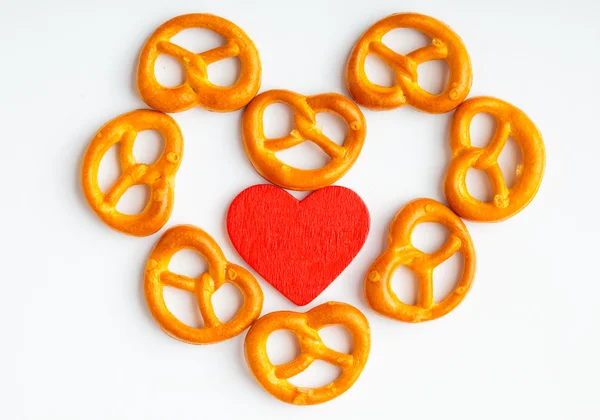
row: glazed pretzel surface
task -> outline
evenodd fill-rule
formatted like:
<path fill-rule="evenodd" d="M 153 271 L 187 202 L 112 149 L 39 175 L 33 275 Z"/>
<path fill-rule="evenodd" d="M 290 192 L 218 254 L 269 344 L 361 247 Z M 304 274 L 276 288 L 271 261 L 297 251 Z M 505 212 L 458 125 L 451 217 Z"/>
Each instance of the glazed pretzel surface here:
<path fill-rule="evenodd" d="M 366 107 L 377 110 L 386 110 L 409 105 L 419 110 L 431 113 L 445 113 L 457 107 L 468 95 L 472 82 L 472 72 L 470 59 L 464 44 L 458 35 L 449 27 L 442 22 L 428 16 L 414 13 L 401 13 L 392 15 L 377 22 L 366 31 L 356 43 L 350 55 L 346 69 L 346 84 L 353 99 L 358 103 Z M 449 70 L 449 79 L 443 93 L 432 94 L 419 87 L 417 66 L 429 60 L 446 60 Z M 382 40 L 383 36 L 392 30 L 399 28 L 407 28 L 419 31 L 431 38 L 431 44 L 404 55 L 397 53 L 385 45 Z M 365 71 L 365 59 L 370 54 L 375 54 L 393 69 L 396 80 L 394 86 L 385 87 L 370 82 Z"/>
<path fill-rule="evenodd" d="M 351 387 L 358 378 L 366 363 L 370 348 L 370 331 L 368 321 L 359 310 L 345 303 L 328 302 L 303 313 L 285 311 L 269 313 L 256 321 L 250 329 L 245 340 L 245 354 L 248 365 L 258 382 L 272 395 L 284 402 L 299 405 L 311 405 L 326 402 L 340 395 Z M 300 355 L 293 361 L 276 366 L 271 363 L 268 357 L 266 345 L 269 335 L 278 330 L 289 330 L 297 336 L 300 346 Z M 330 363 L 339 367 L 342 371 L 339 377 L 328 385 L 317 388 L 301 388 L 290 383 L 288 379 L 307 369 L 313 361 L 318 359 Z M 341 325 L 351 332 L 353 339 L 353 349 L 350 354 L 340 353 L 325 346 L 317 331 L 329 325 Z"/>
<path fill-rule="evenodd" d="M 422 198 L 412 201 L 400 210 L 391 224 L 388 239 L 388 249 L 371 265 L 365 280 L 365 292 L 368 303 L 378 313 L 397 320 L 414 323 L 436 319 L 450 312 L 462 301 L 471 287 L 475 272 L 476 260 L 474 247 L 468 231 L 461 219 L 448 208 L 437 201 Z M 464 259 L 463 272 L 453 291 L 440 302 L 435 302 L 433 292 L 433 273 L 435 268 L 458 252 L 462 252 Z M 431 254 L 425 253 L 412 245 L 411 235 L 417 225 L 426 222 L 434 222 L 444 225 L 450 232 L 450 237 L 439 250 Z M 391 281 L 394 271 L 401 265 L 406 266 L 416 274 L 419 282 L 418 299 L 416 305 L 407 304 L 399 300 L 391 288 Z"/>
<path fill-rule="evenodd" d="M 259 94 L 245 109 L 242 121 L 242 137 L 247 156 L 257 171 L 267 180 L 282 187 L 295 190 L 314 190 L 331 184 L 343 176 L 351 167 L 359 156 L 366 134 L 366 120 L 356 104 L 344 96 L 334 93 L 327 93 L 307 97 L 294 92 L 283 90 L 271 90 Z M 331 159 L 326 165 L 317 169 L 307 170 L 291 167 L 277 158 L 275 153 L 295 146 L 305 141 L 311 141 L 321 148 Z M 281 138 L 269 139 L 264 135 L 263 116 L 266 107 L 274 103 L 285 103 L 291 107 L 294 113 L 294 128 L 289 135 Z M 348 133 L 342 146 L 337 144 L 323 134 L 316 121 L 316 114 L 320 112 L 330 112 L 342 118 L 348 126 Z"/>
<path fill-rule="evenodd" d="M 183 150 L 183 138 L 179 127 L 173 119 L 165 114 L 150 110 L 136 110 L 120 116 L 105 124 L 96 134 L 88 146 L 83 159 L 81 180 L 84 194 L 89 204 L 98 216 L 113 229 L 135 236 L 146 236 L 154 233 L 162 228 L 170 216 L 174 202 L 174 186 L 175 176 L 181 161 Z M 137 163 L 133 154 L 133 147 L 137 134 L 145 130 L 157 130 L 164 138 L 164 150 L 158 159 L 152 164 Z M 122 172 L 120 177 L 106 193 L 102 192 L 98 184 L 98 171 L 102 158 L 111 147 L 118 143 L 120 147 L 120 164 Z M 127 190 L 134 185 L 147 185 L 150 189 L 150 199 L 143 211 L 136 215 L 123 214 L 116 209 L 117 203 Z"/>
<path fill-rule="evenodd" d="M 460 216 L 471 221 L 486 222 L 497 222 L 508 218 L 519 212 L 531 202 L 540 187 L 545 165 L 545 150 L 541 134 L 537 128 L 524 112 L 510 104 L 499 99 L 490 97 L 476 97 L 468 100 L 461 104 L 453 116 L 450 135 L 450 144 L 453 156 L 445 178 L 445 194 L 451 208 Z M 522 154 L 523 162 L 517 168 L 517 182 L 509 189 L 498 161 L 500 155 L 509 137 L 513 138 L 519 146 Z M 484 148 L 471 146 L 470 127 L 474 115 L 482 112 L 490 114 L 497 122 L 495 133 L 489 144 Z M 466 183 L 467 170 L 473 168 L 485 171 L 490 178 L 494 194 L 493 202 L 483 202 L 473 197 L 468 191 Z"/>
<path fill-rule="evenodd" d="M 145 295 L 151 314 L 166 333 L 179 340 L 193 344 L 207 344 L 222 341 L 238 335 L 258 318 L 262 309 L 263 293 L 255 278 L 242 267 L 228 262 L 217 243 L 203 230 L 191 225 L 178 225 L 167 230 L 152 250 L 146 265 L 144 285 Z M 187 291 L 196 295 L 198 306 L 204 322 L 204 327 L 195 328 L 183 323 L 170 312 L 165 303 L 163 292 L 164 286 L 169 286 Z M 232 283 L 241 291 L 244 301 L 236 315 L 228 322 L 221 322 L 215 314 L 211 300 L 214 293 L 225 283 Z M 199 253 L 208 262 L 208 271 L 201 274 L 198 278 L 193 278 L 168 271 L 169 263 L 174 254 L 183 249 L 190 249 Z"/>
<path fill-rule="evenodd" d="M 159 27 L 146 42 L 139 57 L 137 76 L 138 90 L 143 100 L 151 107 L 164 112 L 181 112 L 197 105 L 212 111 L 225 112 L 237 110 L 246 105 L 257 94 L 261 80 L 261 66 L 258 51 L 252 41 L 243 30 L 228 20 L 209 14 L 189 14 L 173 18 Z M 171 42 L 171 38 L 181 31 L 190 28 L 205 28 L 213 31 L 225 38 L 226 44 L 198 54 L 193 53 L 182 47 Z M 166 54 L 178 60 L 185 69 L 185 83 L 175 87 L 164 87 L 157 81 L 154 71 L 155 62 L 160 54 Z M 241 64 L 240 74 L 236 82 L 231 86 L 225 87 L 212 84 L 208 79 L 207 65 L 231 57 L 238 57 Z"/>

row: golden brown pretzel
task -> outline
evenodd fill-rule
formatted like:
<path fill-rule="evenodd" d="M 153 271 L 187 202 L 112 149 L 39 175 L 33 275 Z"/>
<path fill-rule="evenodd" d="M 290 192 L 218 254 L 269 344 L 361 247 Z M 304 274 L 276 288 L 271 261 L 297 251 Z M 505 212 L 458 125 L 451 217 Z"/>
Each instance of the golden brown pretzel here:
<path fill-rule="evenodd" d="M 245 354 L 248 365 L 258 382 L 272 395 L 284 402 L 299 405 L 311 405 L 326 402 L 340 395 L 351 387 L 358 378 L 366 363 L 370 349 L 370 331 L 367 319 L 359 310 L 345 303 L 328 302 L 303 313 L 284 311 L 270 313 L 262 317 L 252 325 L 245 339 Z M 278 330 L 290 330 L 298 337 L 301 353 L 295 360 L 278 366 L 273 365 L 268 358 L 266 345 L 269 335 Z M 328 385 L 317 388 L 302 388 L 294 386 L 287 380 L 308 368 L 316 358 L 340 367 L 342 371 L 341 375 Z M 353 350 L 350 354 L 340 353 L 325 346 L 317 331 L 329 325 L 340 325 L 348 329 L 353 337 Z"/>
<path fill-rule="evenodd" d="M 144 285 L 145 295 L 151 314 L 166 333 L 179 340 L 193 344 L 207 344 L 222 341 L 238 335 L 258 318 L 262 309 L 263 293 L 255 278 L 242 267 L 228 262 L 217 243 L 203 230 L 191 225 L 178 225 L 167 230 L 153 248 L 146 264 Z M 195 328 L 181 322 L 170 312 L 165 303 L 163 293 L 164 286 L 170 286 L 187 291 L 196 295 L 200 312 L 204 322 L 204 327 Z M 213 294 L 224 284 L 228 282 L 234 284 L 241 292 L 244 298 L 243 304 L 233 319 L 227 322 L 221 322 L 215 315 L 211 300 Z M 208 270 L 195 279 L 169 271 L 168 266 L 173 255 L 183 249 L 192 249 L 204 257 L 208 264 Z"/>
<path fill-rule="evenodd" d="M 335 93 L 328 93 L 305 97 L 294 92 L 283 90 L 272 90 L 261 93 L 244 110 L 242 122 L 242 137 L 247 156 L 257 171 L 267 180 L 282 187 L 295 190 L 315 190 L 331 184 L 343 176 L 353 165 L 361 151 L 366 134 L 366 121 L 358 106 L 346 97 Z M 319 146 L 331 159 L 324 167 L 308 170 L 290 167 L 276 157 L 275 152 L 290 148 L 299 144 L 309 139 Z M 270 139 L 265 138 L 263 124 L 263 114 L 268 105 L 279 102 L 289 105 L 294 111 L 294 128 L 290 134 L 282 138 Z M 345 121 L 348 126 L 348 134 L 342 146 L 338 145 L 322 133 L 316 122 L 316 115 L 320 112 L 330 112 L 337 115 Z"/>
<path fill-rule="evenodd" d="M 166 22 L 157 29 L 146 42 L 139 57 L 137 77 L 138 90 L 143 100 L 151 107 L 164 112 L 181 112 L 197 105 L 212 111 L 227 112 L 239 109 L 246 105 L 257 93 L 261 83 L 261 65 L 258 52 L 253 42 L 242 29 L 226 19 L 210 14 L 189 14 L 176 17 Z M 207 28 L 226 38 L 227 44 L 199 54 L 192 53 L 184 48 L 170 42 L 171 38 L 181 31 L 190 28 Z M 160 54 L 166 54 L 178 59 L 185 69 L 186 80 L 182 85 L 174 87 L 163 87 L 156 79 L 154 71 L 155 62 Z M 207 65 L 230 57 L 238 57 L 241 64 L 240 74 L 237 81 L 231 86 L 225 87 L 212 84 L 208 79 Z"/>
<path fill-rule="evenodd" d="M 453 30 L 442 22 L 428 16 L 414 13 L 401 13 L 389 16 L 377 22 L 366 31 L 356 43 L 350 55 L 346 69 L 346 85 L 353 99 L 359 104 L 372 109 L 385 110 L 409 105 L 419 110 L 431 113 L 445 113 L 457 107 L 468 95 L 472 82 L 472 72 L 470 59 L 463 42 Z M 423 33 L 432 39 L 431 44 L 404 55 L 394 52 L 382 42 L 383 35 L 396 28 L 411 28 Z M 443 92 L 434 95 L 422 89 L 418 83 L 417 65 L 432 60 L 446 60 L 450 72 L 448 82 Z M 391 87 L 384 87 L 370 82 L 365 71 L 365 59 L 370 54 L 375 54 L 394 70 L 397 82 Z"/>
<path fill-rule="evenodd" d="M 369 270 L 365 282 L 365 292 L 368 303 L 377 313 L 402 321 L 414 323 L 436 319 L 450 312 L 462 301 L 470 288 L 475 274 L 476 258 L 472 241 L 466 227 L 459 217 L 439 202 L 429 199 L 422 198 L 410 202 L 398 212 L 391 225 L 388 238 L 388 249 L 378 257 Z M 440 302 L 433 302 L 433 269 L 457 252 L 462 252 L 464 259 L 463 271 L 459 281 L 454 290 Z M 412 232 L 417 225 L 425 222 L 433 222 L 442 224 L 450 230 L 450 237 L 440 250 L 431 254 L 426 254 L 413 246 L 411 240 Z M 411 305 L 401 302 L 391 288 L 391 281 L 394 271 L 402 264 L 417 274 L 419 282 L 419 294 L 417 304 Z"/>
<path fill-rule="evenodd" d="M 490 97 L 476 97 L 468 100 L 459 106 L 452 119 L 450 142 L 453 157 L 446 174 L 445 185 L 446 197 L 451 208 L 460 216 L 469 220 L 481 222 L 497 222 L 515 215 L 531 202 L 540 187 L 545 165 L 545 150 L 541 134 L 537 128 L 524 112 L 510 104 L 499 99 Z M 514 186 L 508 188 L 498 162 L 498 158 L 510 135 L 521 148 L 523 163 L 517 167 L 517 180 Z M 473 117 L 480 112 L 491 114 L 497 122 L 496 130 L 493 138 L 486 148 L 471 147 L 470 127 Z M 485 203 L 471 196 L 466 185 L 466 173 L 470 167 L 485 171 L 490 178 L 494 191 L 493 202 Z"/>
<path fill-rule="evenodd" d="M 175 175 L 179 167 L 183 152 L 183 138 L 178 125 L 171 117 L 160 112 L 149 110 L 137 110 L 122 115 L 105 124 L 96 134 L 88 146 L 83 159 L 81 180 L 84 194 L 89 204 L 98 216 L 108 225 L 114 229 L 134 236 L 146 236 L 154 233 L 161 229 L 170 217 L 174 201 L 174 187 Z M 158 130 L 164 139 L 164 149 L 160 157 L 150 165 L 137 163 L 133 154 L 133 146 L 137 133 L 146 130 Z M 105 153 L 118 142 L 120 146 L 120 161 L 122 174 L 106 194 L 101 191 L 97 179 L 100 163 Z M 150 186 L 151 197 L 145 208 L 139 215 L 129 215 L 121 213 L 116 209 L 118 201 L 131 186 L 141 184 Z"/>

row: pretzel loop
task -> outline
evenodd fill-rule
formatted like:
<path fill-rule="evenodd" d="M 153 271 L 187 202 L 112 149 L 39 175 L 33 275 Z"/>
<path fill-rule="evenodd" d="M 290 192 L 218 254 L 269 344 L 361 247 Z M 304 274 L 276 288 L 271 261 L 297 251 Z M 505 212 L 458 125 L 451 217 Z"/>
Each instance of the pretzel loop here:
<path fill-rule="evenodd" d="M 138 64 L 137 80 L 138 90 L 144 101 L 150 106 L 164 112 L 180 112 L 196 106 L 200 106 L 212 111 L 227 112 L 243 108 L 256 94 L 260 86 L 261 74 L 261 65 L 257 49 L 252 41 L 243 30 L 231 22 L 218 16 L 207 14 L 189 14 L 176 17 L 161 25 L 148 39 L 141 52 Z M 212 30 L 225 38 L 226 44 L 198 54 L 170 42 L 171 38 L 181 31 L 190 28 L 204 28 Z M 157 80 L 153 69 L 159 54 L 166 54 L 178 60 L 184 68 L 186 80 L 182 85 L 170 88 L 162 86 Z M 238 57 L 241 64 L 240 76 L 232 86 L 225 87 L 212 84 L 208 79 L 207 66 L 215 62 L 231 57 Z"/>
<path fill-rule="evenodd" d="M 242 122 L 242 137 L 247 156 L 257 171 L 269 181 L 282 187 L 295 190 L 311 190 L 320 188 L 331 184 L 343 176 L 355 162 L 362 148 L 366 132 L 366 121 L 360 109 L 350 100 L 339 94 L 329 93 L 306 97 L 290 91 L 282 90 L 271 90 L 258 95 L 247 107 L 244 111 Z M 305 141 L 310 141 L 317 145 L 329 156 L 330 160 L 326 165 L 318 169 L 306 170 L 290 167 L 276 157 L 275 153 L 295 146 Z M 264 133 L 263 122 L 263 115 L 266 108 L 273 103 L 284 103 L 290 106 L 294 113 L 294 128 L 289 135 L 275 139 L 267 139 Z M 342 118 L 348 126 L 348 134 L 341 146 L 325 136 L 317 124 L 316 115 L 321 112 L 330 112 Z"/>
<path fill-rule="evenodd" d="M 347 304 L 335 302 L 329 302 L 316 307 L 305 313 L 286 311 L 276 312 L 265 315 L 253 324 L 245 338 L 245 353 L 248 366 L 258 381 L 266 390 L 277 398 L 287 403 L 299 405 L 311 405 L 326 402 L 340 395 L 351 387 L 358 378 L 366 363 L 370 348 L 370 331 L 368 321 L 359 310 Z M 266 345 L 269 335 L 278 330 L 291 330 L 298 339 L 301 353 L 295 360 L 278 366 L 273 365 L 268 358 Z M 313 361 L 318 359 L 337 366 L 343 371 L 338 378 L 326 386 L 315 388 L 299 388 L 290 383 L 288 379 L 300 373 L 309 367 Z M 318 330 L 330 325 L 340 325 L 348 329 L 353 337 L 353 351 L 349 354 L 341 353 L 327 347 L 320 338 Z"/>
<path fill-rule="evenodd" d="M 193 344 L 209 344 L 229 339 L 239 334 L 258 318 L 262 309 L 263 295 L 259 285 L 252 275 L 242 267 L 228 262 L 216 242 L 205 231 L 190 225 L 178 225 L 167 230 L 154 247 L 146 264 L 144 286 L 147 303 L 153 316 L 164 331 L 175 338 Z M 204 322 L 204 327 L 198 328 L 191 327 L 178 320 L 168 309 L 164 300 L 163 289 L 165 285 L 196 294 L 199 310 Z M 232 283 L 240 290 L 244 298 L 243 305 L 233 319 L 228 322 L 221 322 L 216 315 L 211 300 L 214 293 L 225 283 Z M 204 257 L 208 264 L 208 271 L 203 273 L 197 278 L 176 274 L 168 270 L 169 263 L 174 254 L 183 249 L 192 249 Z"/>
<path fill-rule="evenodd" d="M 453 117 L 451 128 L 450 141 L 453 157 L 447 172 L 445 182 L 445 193 L 450 206 L 459 216 L 472 221 L 491 222 L 504 220 L 516 214 L 529 204 L 539 189 L 543 175 L 545 163 L 545 152 L 541 133 L 523 111 L 506 102 L 490 97 L 478 97 L 469 99 L 459 106 Z M 497 161 L 509 137 L 513 138 L 520 147 L 524 162 L 517 167 L 517 180 L 514 186 L 508 188 L 503 173 Z M 488 146 L 484 148 L 471 146 L 470 127 L 474 115 L 483 112 L 490 114 L 497 122 L 496 131 Z M 469 167 L 485 171 L 490 179 L 494 193 L 493 202 L 483 202 L 471 196 L 466 185 L 466 177 Z"/>
<path fill-rule="evenodd" d="M 156 111 L 146 110 L 137 110 L 119 116 L 103 126 L 96 134 L 88 146 L 83 159 L 81 180 L 84 194 L 89 204 L 98 216 L 113 229 L 135 236 L 146 236 L 154 233 L 162 228 L 170 216 L 174 201 L 174 187 L 175 175 L 179 167 L 183 151 L 183 140 L 181 132 L 175 121 L 167 115 Z M 158 159 L 150 165 L 137 163 L 133 153 L 133 144 L 138 133 L 145 130 L 157 130 L 164 138 L 164 150 Z M 119 156 L 122 173 L 119 178 L 106 193 L 102 192 L 98 184 L 98 171 L 102 158 L 111 147 L 118 143 L 120 148 Z M 118 202 L 125 192 L 134 185 L 147 185 L 150 189 L 150 199 L 143 211 L 136 215 L 121 214 L 116 208 Z"/>
<path fill-rule="evenodd" d="M 365 293 L 370 306 L 380 314 L 402 321 L 414 323 L 436 319 L 448 313 L 462 301 L 470 288 L 474 277 L 476 260 L 472 241 L 465 225 L 452 211 L 440 203 L 430 199 L 417 199 L 407 204 L 396 216 L 390 227 L 387 250 L 375 261 L 369 270 L 365 282 Z M 459 281 L 452 293 L 439 302 L 434 302 L 433 287 L 433 269 L 458 252 L 462 252 L 464 259 L 463 270 Z M 441 224 L 449 229 L 450 235 L 445 244 L 436 252 L 429 254 L 421 251 L 412 245 L 411 236 L 416 226 L 425 222 L 433 222 Z M 410 305 L 400 301 L 391 288 L 391 281 L 394 271 L 400 266 L 405 266 L 415 273 L 419 282 L 417 305 Z"/>
<path fill-rule="evenodd" d="M 472 82 L 472 74 L 470 58 L 460 37 L 445 24 L 431 17 L 413 13 L 403 13 L 392 15 L 377 22 L 366 31 L 356 43 L 350 55 L 346 70 L 346 84 L 351 95 L 355 101 L 366 107 L 378 110 L 385 110 L 407 105 L 412 106 L 419 110 L 431 113 L 445 113 L 457 107 L 468 95 Z M 395 28 L 409 28 L 421 32 L 433 40 L 430 44 L 405 55 L 397 53 L 381 42 L 384 35 Z M 443 92 L 434 95 L 419 87 L 417 66 L 430 60 L 446 60 L 450 72 L 448 82 Z M 365 71 L 365 60 L 370 53 L 376 55 L 392 68 L 396 77 L 395 85 L 391 87 L 380 86 L 369 81 Z"/>

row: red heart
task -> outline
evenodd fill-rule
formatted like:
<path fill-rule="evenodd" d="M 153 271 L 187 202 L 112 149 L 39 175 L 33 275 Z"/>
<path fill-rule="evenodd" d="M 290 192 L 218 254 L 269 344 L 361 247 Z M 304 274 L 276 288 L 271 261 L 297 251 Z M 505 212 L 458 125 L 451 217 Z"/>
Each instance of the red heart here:
<path fill-rule="evenodd" d="M 296 305 L 302 306 L 311 302 L 336 278 L 354 258 L 365 242 L 370 226 L 370 217 L 366 205 L 354 191 L 340 186 L 331 186 L 317 190 L 301 201 L 282 189 L 271 185 L 255 185 L 241 192 L 231 203 L 227 218 L 227 227 L 232 243 L 244 260 L 266 280 Z"/>

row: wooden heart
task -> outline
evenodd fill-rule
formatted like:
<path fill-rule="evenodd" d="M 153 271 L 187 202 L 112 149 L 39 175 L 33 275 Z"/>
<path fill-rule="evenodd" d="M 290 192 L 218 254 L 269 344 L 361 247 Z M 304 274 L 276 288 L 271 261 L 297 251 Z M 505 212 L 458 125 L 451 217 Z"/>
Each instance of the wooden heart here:
<path fill-rule="evenodd" d="M 370 226 L 370 217 L 366 205 L 355 192 L 345 187 L 331 186 L 319 189 L 300 201 L 281 188 L 270 185 L 255 185 L 241 192 L 231 203 L 227 217 L 227 227 L 232 243 L 244 260 L 266 280 L 291 301 L 300 306 L 308 304 L 333 282 L 357 254 L 365 242 Z"/>

